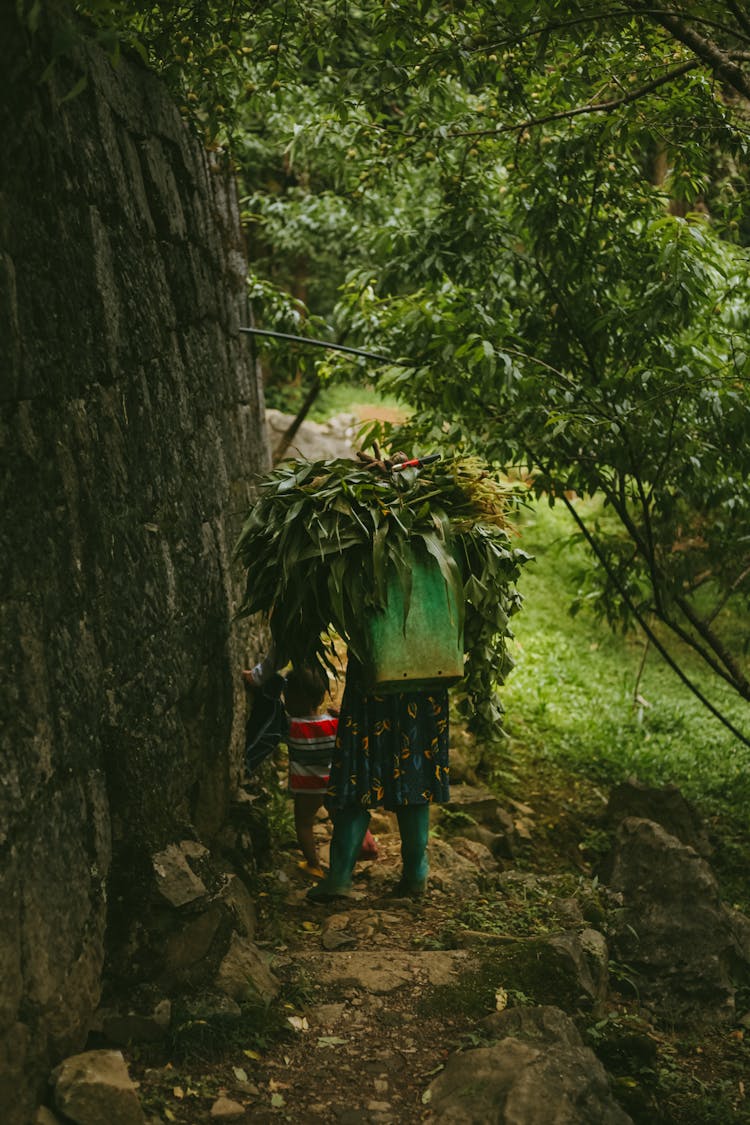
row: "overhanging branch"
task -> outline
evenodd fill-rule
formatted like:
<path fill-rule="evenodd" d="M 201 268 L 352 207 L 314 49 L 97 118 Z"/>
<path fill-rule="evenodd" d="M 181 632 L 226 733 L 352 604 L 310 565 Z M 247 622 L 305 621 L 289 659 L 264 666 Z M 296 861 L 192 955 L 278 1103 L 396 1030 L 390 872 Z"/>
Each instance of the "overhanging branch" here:
<path fill-rule="evenodd" d="M 719 79 L 750 102 L 750 76 L 731 59 L 730 55 L 715 42 L 701 35 L 673 10 L 649 10 L 647 6 L 633 0 L 629 0 L 629 5 L 633 11 L 641 15 L 646 15 L 669 32 L 671 36 L 688 48 L 691 52 L 714 72 Z"/>
<path fill-rule="evenodd" d="M 598 545 L 571 502 L 563 493 L 561 498 L 585 539 L 614 584 L 623 600 L 643 630 L 645 634 L 669 666 L 686 686 L 712 714 L 744 744 L 750 747 L 750 738 L 743 734 L 703 693 L 679 666 L 634 604 L 627 591 L 608 565 L 607 561 Z"/>

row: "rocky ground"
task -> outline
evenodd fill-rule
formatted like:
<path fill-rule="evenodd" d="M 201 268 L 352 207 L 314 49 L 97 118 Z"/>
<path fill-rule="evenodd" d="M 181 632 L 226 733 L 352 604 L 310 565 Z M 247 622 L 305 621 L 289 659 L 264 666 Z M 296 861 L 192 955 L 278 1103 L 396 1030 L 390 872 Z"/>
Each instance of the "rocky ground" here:
<path fill-rule="evenodd" d="M 178 841 L 153 857 L 153 912 L 123 930 L 123 963 L 142 966 L 147 987 L 114 980 L 85 1052 L 57 1069 L 37 1125 L 73 1120 L 83 1125 L 201 1124 L 213 1122 L 452 1123 L 535 1125 L 717 1125 L 750 1122 L 746 1093 L 750 1074 L 750 920 L 724 901 L 733 882 L 715 836 L 673 786 L 655 791 L 631 782 L 609 793 L 520 754 L 499 794 L 489 788 L 469 742 L 455 727 L 452 750 L 452 804 L 434 811 L 429 892 L 419 903 L 391 896 L 399 869 L 399 840 L 394 816 L 378 812 L 371 823 L 381 851 L 378 860 L 359 864 L 351 898 L 328 906 L 312 905 L 305 896 L 311 880 L 300 870 L 283 784 L 283 762 L 268 766 L 261 783 L 238 795 L 232 819 L 214 856 L 194 840 Z M 337 455 L 351 438 L 350 419 L 335 420 L 332 448 L 304 447 L 307 457 Z M 272 817 L 273 841 L 258 836 L 259 806 Z M 330 826 L 322 817 L 317 828 L 324 863 Z"/>
<path fill-rule="evenodd" d="M 379 812 L 372 820 L 381 855 L 359 866 L 351 899 L 326 907 L 309 904 L 297 853 L 289 843 L 256 883 L 262 910 L 253 938 L 277 996 L 261 1005 L 205 993 L 192 1008 L 172 1002 L 170 1028 L 158 1043 L 121 1045 L 138 1107 L 138 1116 L 70 1117 L 80 1122 L 262 1122 L 483 1122 L 700 1125 L 750 1121 L 744 1096 L 750 1055 L 747 1045 L 748 920 L 723 904 L 705 852 L 711 849 L 709 834 L 676 789 L 648 790 L 633 783 L 604 796 L 582 782 L 532 771 L 522 801 L 499 797 L 476 783 L 455 785 L 451 805 L 435 812 L 429 893 L 418 903 L 391 897 L 399 866 L 396 820 Z M 324 855 L 329 825 L 321 819 L 318 830 Z"/>

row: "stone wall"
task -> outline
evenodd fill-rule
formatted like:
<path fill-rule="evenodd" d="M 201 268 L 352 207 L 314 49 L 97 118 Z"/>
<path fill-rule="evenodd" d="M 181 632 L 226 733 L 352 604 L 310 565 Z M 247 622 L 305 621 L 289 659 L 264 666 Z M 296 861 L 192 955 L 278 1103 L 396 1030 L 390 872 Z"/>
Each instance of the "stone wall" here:
<path fill-rule="evenodd" d="M 231 178 L 192 138 L 159 83 L 136 61 L 122 60 L 116 69 L 94 45 L 81 45 L 77 59 L 58 59 L 51 80 L 43 80 L 49 28 L 30 38 L 16 23 L 15 4 L 0 10 L 0 421 L 2 516 L 0 531 L 0 629 L 2 733 L 0 779 L 0 1120 L 25 1123 L 51 1064 L 84 1043 L 89 1017 L 99 998 L 108 898 L 120 907 L 112 916 L 136 915 L 149 853 L 184 835 L 210 842 L 222 823 L 239 766 L 240 719 L 236 671 L 245 654 L 232 620 L 239 580 L 229 557 L 254 474 L 268 464 L 261 392 L 237 326 L 244 321 L 244 260 Z M 85 69 L 89 84 L 76 98 L 62 100 Z"/>

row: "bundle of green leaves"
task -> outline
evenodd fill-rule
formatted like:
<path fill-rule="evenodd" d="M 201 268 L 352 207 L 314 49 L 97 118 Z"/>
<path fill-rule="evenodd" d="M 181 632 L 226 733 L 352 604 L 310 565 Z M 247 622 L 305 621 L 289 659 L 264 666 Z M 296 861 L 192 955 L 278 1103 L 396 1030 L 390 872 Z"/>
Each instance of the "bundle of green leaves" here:
<path fill-rule="evenodd" d="M 346 459 L 311 462 L 287 462 L 264 477 L 237 544 L 236 554 L 247 571 L 246 591 L 239 615 L 267 614 L 277 653 L 287 661 L 333 666 L 334 635 L 340 636 L 356 659 L 367 662 L 366 622 L 373 613 L 386 611 L 388 583 L 399 582 L 408 615 L 413 559 L 432 557 L 464 606 L 465 676 L 460 688 L 459 706 L 471 728 L 484 737 L 498 736 L 502 709 L 496 691 L 512 665 L 506 645 L 510 633 L 509 620 L 522 603 L 515 584 L 528 554 L 511 546 L 507 512 L 519 499 L 518 491 L 493 479 L 474 459 L 443 461 L 428 468 L 387 472 Z"/>

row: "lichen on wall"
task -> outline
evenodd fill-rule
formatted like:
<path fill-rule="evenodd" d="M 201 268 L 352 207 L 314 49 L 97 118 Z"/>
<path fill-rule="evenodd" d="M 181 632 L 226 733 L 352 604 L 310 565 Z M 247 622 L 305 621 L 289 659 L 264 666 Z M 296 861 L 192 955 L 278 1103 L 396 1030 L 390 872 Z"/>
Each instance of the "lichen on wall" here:
<path fill-rule="evenodd" d="M 232 545 L 256 475 L 268 464 L 261 390 L 239 327 L 243 320 L 245 263 L 231 176 L 220 160 L 207 157 L 158 83 L 137 61 L 123 59 L 117 68 L 92 44 L 75 59 L 59 59 L 51 79 L 43 81 L 47 30 L 30 38 L 16 22 L 15 5 L 4 5 L 0 18 L 0 422 L 2 508 L 0 582 L 3 723 L 0 778 L 0 1118 L 23 1121 L 50 1063 L 82 1045 L 101 982 L 108 896 L 137 911 L 142 857 L 185 833 L 211 840 L 222 824 L 239 767 L 242 709 L 236 672 L 245 655 L 232 620 L 241 579 L 231 563 Z M 62 101 L 83 67 L 89 75 L 85 91 Z"/>

